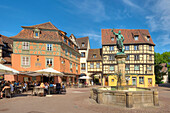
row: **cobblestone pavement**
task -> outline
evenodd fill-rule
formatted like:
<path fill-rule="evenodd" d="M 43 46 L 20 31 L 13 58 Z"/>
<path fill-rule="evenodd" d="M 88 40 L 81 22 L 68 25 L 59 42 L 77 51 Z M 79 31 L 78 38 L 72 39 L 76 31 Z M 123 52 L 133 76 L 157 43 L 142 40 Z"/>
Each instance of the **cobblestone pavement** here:
<path fill-rule="evenodd" d="M 54 95 L 46 97 L 28 96 L 20 96 L 11 98 L 3 99 L 0 100 L 0 113 L 170 113 L 170 87 L 164 87 L 160 86 L 162 87 L 158 87 L 159 95 L 159 102 L 160 106 L 158 107 L 137 108 L 130 109 L 128 108 L 117 107 L 104 105 L 98 104 L 89 98 L 89 92 L 90 88 L 71 88 L 67 89 L 67 94 L 65 95 Z"/>

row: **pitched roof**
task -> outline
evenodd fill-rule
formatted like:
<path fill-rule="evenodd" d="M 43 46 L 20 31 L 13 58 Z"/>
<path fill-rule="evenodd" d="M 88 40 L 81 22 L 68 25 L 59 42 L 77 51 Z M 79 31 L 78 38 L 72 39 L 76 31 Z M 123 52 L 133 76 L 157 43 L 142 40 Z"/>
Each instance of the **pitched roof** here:
<path fill-rule="evenodd" d="M 8 37 L 0 34 L 0 45 L 5 46 L 6 43 L 8 47 L 7 48 L 8 50 L 12 52 L 13 44 L 13 40 L 12 40 Z"/>
<path fill-rule="evenodd" d="M 45 22 L 47 23 L 37 24 L 39 25 L 27 26 L 22 26 L 20 27 L 27 28 L 32 28 L 45 29 L 58 30 L 60 30 L 58 28 L 54 26 L 51 22 Z"/>
<path fill-rule="evenodd" d="M 62 41 L 61 32 L 60 34 L 58 33 L 63 31 L 57 29 L 51 22 L 47 22 L 47 23 L 40 24 L 31 26 L 21 26 L 25 29 L 21 30 L 16 36 L 9 37 L 12 39 L 25 39 L 34 40 L 47 41 L 60 42 Z M 40 29 L 40 31 L 39 38 L 34 38 L 34 31 L 35 27 L 36 29 Z M 54 31 L 52 30 L 57 30 L 60 32 Z M 47 30 L 42 30 L 42 29 L 46 29 Z M 30 28 L 32 29 L 27 29 Z"/>
<path fill-rule="evenodd" d="M 80 37 L 82 38 L 77 38 L 77 42 L 79 46 L 79 49 L 87 49 L 88 45 L 89 37 Z M 82 43 L 84 43 L 84 47 L 83 48 Z"/>
<path fill-rule="evenodd" d="M 102 49 L 89 49 L 89 51 L 87 61 L 102 61 Z M 96 58 L 94 58 L 94 55 L 96 55 Z"/>
<path fill-rule="evenodd" d="M 114 32 L 117 33 L 119 32 L 119 30 L 121 31 L 121 33 L 124 37 L 125 38 L 123 43 L 126 44 L 143 44 L 143 43 L 147 44 L 156 45 L 153 42 L 153 41 L 150 35 L 148 30 L 144 29 L 119 29 L 114 29 Z M 107 45 L 116 44 L 116 36 L 112 34 L 114 33 L 111 32 L 112 29 L 102 29 L 102 45 Z M 137 35 L 138 35 L 138 40 L 136 40 L 138 41 L 134 40 L 134 36 Z M 148 36 L 150 37 L 149 42 L 146 37 Z M 114 39 L 112 42 L 111 37 L 114 37 Z"/>
<path fill-rule="evenodd" d="M 163 66 L 162 67 L 161 73 L 162 72 L 166 73 L 168 69 L 167 67 L 167 63 L 163 63 L 159 65 Z"/>

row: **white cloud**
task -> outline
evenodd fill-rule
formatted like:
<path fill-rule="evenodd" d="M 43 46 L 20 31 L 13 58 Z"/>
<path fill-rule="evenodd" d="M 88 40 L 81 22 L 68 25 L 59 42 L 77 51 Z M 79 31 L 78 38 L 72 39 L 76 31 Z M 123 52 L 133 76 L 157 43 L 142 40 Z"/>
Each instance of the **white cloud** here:
<path fill-rule="evenodd" d="M 170 6 L 169 8 L 170 4 L 170 0 L 160 0 L 158 1 L 151 7 L 152 15 L 148 16 L 146 16 L 147 22 L 148 22 L 151 29 L 151 31 L 156 31 L 160 30 L 167 31 L 169 32 L 170 26 Z"/>
<path fill-rule="evenodd" d="M 160 44 L 162 46 L 170 45 L 170 35 L 168 34 L 164 34 L 166 35 L 161 35 L 157 38 L 158 44 Z M 169 49 L 169 48 L 168 47 L 168 49 Z"/>
<path fill-rule="evenodd" d="M 131 1 L 133 0 L 123 0 L 124 3 L 132 7 L 133 8 L 135 8 L 142 11 L 143 9 L 133 2 Z"/>
<path fill-rule="evenodd" d="M 88 14 L 86 15 L 88 16 L 93 19 L 94 19 L 94 21 L 100 22 L 106 20 L 110 19 L 110 18 L 106 13 L 105 8 L 103 4 L 100 0 L 79 0 L 81 1 L 77 0 L 71 0 L 68 2 L 76 8 L 76 12 L 84 14 Z"/>
<path fill-rule="evenodd" d="M 89 32 L 91 33 L 83 33 L 78 35 L 78 36 L 84 37 L 88 36 L 90 40 L 92 40 L 100 46 L 101 46 L 101 35 L 94 32 Z"/>

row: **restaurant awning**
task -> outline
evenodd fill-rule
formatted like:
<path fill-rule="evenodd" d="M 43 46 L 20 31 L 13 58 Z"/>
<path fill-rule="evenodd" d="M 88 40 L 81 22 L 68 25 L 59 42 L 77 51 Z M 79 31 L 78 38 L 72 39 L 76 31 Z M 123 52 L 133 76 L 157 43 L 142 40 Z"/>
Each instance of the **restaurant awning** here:
<path fill-rule="evenodd" d="M 14 74 L 18 74 L 20 72 L 16 70 L 1 64 L 0 65 L 0 73 L 7 74 L 12 74 L 10 73 Z"/>

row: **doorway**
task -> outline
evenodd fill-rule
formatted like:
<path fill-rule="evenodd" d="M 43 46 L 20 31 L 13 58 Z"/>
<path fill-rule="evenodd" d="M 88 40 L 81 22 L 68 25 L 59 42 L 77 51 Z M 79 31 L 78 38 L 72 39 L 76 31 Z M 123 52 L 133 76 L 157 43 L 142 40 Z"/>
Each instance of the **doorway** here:
<path fill-rule="evenodd" d="M 132 77 L 132 85 L 136 86 L 136 77 Z"/>

